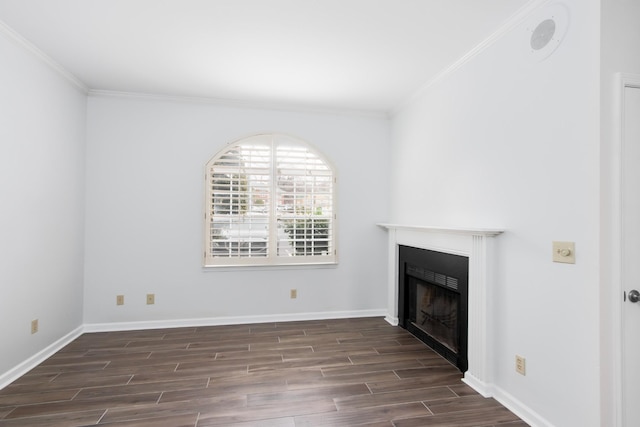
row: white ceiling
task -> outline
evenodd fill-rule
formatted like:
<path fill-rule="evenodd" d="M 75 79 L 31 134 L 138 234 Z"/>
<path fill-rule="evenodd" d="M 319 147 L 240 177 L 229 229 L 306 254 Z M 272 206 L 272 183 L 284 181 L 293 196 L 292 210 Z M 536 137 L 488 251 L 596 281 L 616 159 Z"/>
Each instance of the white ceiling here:
<path fill-rule="evenodd" d="M 265 105 L 358 110 L 388 112 L 400 105 L 435 76 L 484 40 L 526 4 L 529 0 L 0 0 L 0 21 L 40 49 L 90 88 L 96 90 L 207 98 Z"/>

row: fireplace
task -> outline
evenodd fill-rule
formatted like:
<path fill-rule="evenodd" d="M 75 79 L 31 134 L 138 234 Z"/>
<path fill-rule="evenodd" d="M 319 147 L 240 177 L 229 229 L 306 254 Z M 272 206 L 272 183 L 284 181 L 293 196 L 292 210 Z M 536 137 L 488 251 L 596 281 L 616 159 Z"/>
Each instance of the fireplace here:
<path fill-rule="evenodd" d="M 399 256 L 399 246 L 406 246 L 461 256 L 468 259 L 468 279 L 467 284 L 468 302 L 467 323 L 467 369 L 464 373 L 463 381 L 484 396 L 489 397 L 493 395 L 493 384 L 491 368 L 493 357 L 493 330 L 496 322 L 492 317 L 492 308 L 496 290 L 493 286 L 493 280 L 495 268 L 495 254 L 498 237 L 505 230 L 490 228 L 454 228 L 401 224 L 377 224 L 388 231 L 387 320 L 391 325 L 399 325 L 404 317 L 405 306 L 399 302 L 404 300 L 405 287 L 404 282 L 406 275 L 400 273 Z M 398 285 L 402 278 L 403 286 Z"/>
<path fill-rule="evenodd" d="M 469 261 L 468 257 L 407 246 L 400 245 L 398 249 L 398 286 L 398 304 L 399 324 L 451 362 L 463 372 L 467 371 L 468 301 L 468 283 Z"/>

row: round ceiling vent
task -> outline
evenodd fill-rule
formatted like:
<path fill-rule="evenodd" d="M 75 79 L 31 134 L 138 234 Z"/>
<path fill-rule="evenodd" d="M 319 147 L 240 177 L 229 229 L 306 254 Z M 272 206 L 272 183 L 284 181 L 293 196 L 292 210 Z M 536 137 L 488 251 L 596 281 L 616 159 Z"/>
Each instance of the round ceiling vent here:
<path fill-rule="evenodd" d="M 531 36 L 530 43 L 532 49 L 537 50 L 543 49 L 552 40 L 556 30 L 556 22 L 552 19 L 546 19 L 539 24 L 534 30 Z"/>
<path fill-rule="evenodd" d="M 557 3 L 543 8 L 532 16 L 526 29 L 526 33 L 528 40 L 528 49 L 533 58 L 538 60 L 542 60 L 550 56 L 560 45 L 566 33 L 569 21 L 568 9 L 562 4 Z"/>

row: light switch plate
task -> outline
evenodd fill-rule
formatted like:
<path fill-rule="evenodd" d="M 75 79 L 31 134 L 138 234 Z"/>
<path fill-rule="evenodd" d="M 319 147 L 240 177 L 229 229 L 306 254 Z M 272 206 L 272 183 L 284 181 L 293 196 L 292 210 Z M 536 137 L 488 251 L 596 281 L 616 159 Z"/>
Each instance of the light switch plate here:
<path fill-rule="evenodd" d="M 552 244 L 552 258 L 553 262 L 575 264 L 575 242 L 567 242 L 553 241 Z"/>

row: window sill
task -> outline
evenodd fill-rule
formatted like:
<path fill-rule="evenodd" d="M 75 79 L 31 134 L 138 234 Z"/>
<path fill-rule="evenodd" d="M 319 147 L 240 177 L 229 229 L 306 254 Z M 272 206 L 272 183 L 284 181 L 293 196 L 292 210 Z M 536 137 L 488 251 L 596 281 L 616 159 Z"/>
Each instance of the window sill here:
<path fill-rule="evenodd" d="M 249 265 L 245 264 L 231 265 L 206 265 L 201 268 L 204 273 L 216 271 L 249 271 L 272 270 L 289 270 L 312 269 L 332 269 L 338 267 L 338 261 L 334 262 L 310 263 L 286 264 L 255 264 Z"/>

